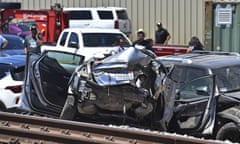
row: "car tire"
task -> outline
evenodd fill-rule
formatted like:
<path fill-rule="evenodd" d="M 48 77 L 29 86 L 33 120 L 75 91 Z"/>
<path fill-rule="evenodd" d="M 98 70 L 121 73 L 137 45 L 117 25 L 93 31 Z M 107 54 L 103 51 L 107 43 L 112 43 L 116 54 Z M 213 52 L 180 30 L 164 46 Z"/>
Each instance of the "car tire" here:
<path fill-rule="evenodd" d="M 60 115 L 60 119 L 69 120 L 73 120 L 77 110 L 77 106 L 76 105 L 74 96 L 68 96 L 65 102 L 64 106 Z"/>
<path fill-rule="evenodd" d="M 219 130 L 217 133 L 216 138 L 216 139 L 221 140 L 229 140 L 233 142 L 240 142 L 240 131 L 235 123 L 231 122 L 224 124 Z"/>
<path fill-rule="evenodd" d="M 0 111 L 1 111 L 5 112 L 7 109 L 3 102 L 0 101 Z"/>

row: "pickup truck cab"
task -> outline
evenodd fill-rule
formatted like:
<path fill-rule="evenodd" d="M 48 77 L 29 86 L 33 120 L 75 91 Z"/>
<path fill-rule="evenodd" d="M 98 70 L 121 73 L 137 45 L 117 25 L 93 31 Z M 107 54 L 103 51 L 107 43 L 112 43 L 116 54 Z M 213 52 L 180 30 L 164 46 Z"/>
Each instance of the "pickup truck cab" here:
<path fill-rule="evenodd" d="M 85 56 L 85 60 L 87 60 L 95 55 L 103 54 L 105 53 L 109 53 L 115 49 L 116 49 L 115 41 L 116 42 L 121 37 L 124 41 L 124 47 L 129 47 L 133 44 L 131 42 L 126 35 L 119 30 L 115 29 L 105 29 L 85 28 L 67 28 L 62 31 L 55 46 L 49 46 L 43 45 L 41 48 L 42 51 L 47 50 L 45 49 L 52 50 L 62 51 L 79 54 Z"/>

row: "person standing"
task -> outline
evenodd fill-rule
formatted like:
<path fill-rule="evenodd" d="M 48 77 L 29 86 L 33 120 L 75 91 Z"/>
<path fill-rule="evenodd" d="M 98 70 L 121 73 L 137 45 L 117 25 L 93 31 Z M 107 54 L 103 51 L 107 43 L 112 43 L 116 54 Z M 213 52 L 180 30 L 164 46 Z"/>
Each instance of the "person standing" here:
<path fill-rule="evenodd" d="M 160 22 L 158 23 L 157 24 L 157 30 L 155 32 L 155 43 L 158 44 L 167 45 L 169 40 L 170 40 L 171 37 L 168 31 L 166 30 L 168 29 L 163 28 L 162 23 Z"/>
<path fill-rule="evenodd" d="M 203 45 L 199 39 L 198 37 L 194 36 L 192 37 L 191 38 L 188 45 L 190 49 L 190 51 L 199 50 L 204 50 L 204 46 Z"/>
<path fill-rule="evenodd" d="M 133 46 L 137 45 L 141 45 L 142 42 L 145 38 L 145 31 L 144 33 L 143 29 L 139 29 L 137 32 L 137 41 L 136 39 L 133 43 Z"/>
<path fill-rule="evenodd" d="M 34 25 L 33 24 L 30 28 L 31 32 L 31 34 L 27 36 L 26 35 L 24 46 L 25 44 L 24 52 L 25 50 L 25 53 L 31 52 L 35 53 L 39 53 L 37 54 L 41 53 L 41 52 L 40 48 L 43 42 L 42 43 L 42 38 L 40 34 L 39 35 L 38 30 L 36 26 Z"/>
<path fill-rule="evenodd" d="M 123 51 L 124 49 L 125 51 L 124 44 L 124 39 L 122 38 L 118 38 L 115 43 L 115 49 L 111 52 L 114 54 L 116 54 Z"/>

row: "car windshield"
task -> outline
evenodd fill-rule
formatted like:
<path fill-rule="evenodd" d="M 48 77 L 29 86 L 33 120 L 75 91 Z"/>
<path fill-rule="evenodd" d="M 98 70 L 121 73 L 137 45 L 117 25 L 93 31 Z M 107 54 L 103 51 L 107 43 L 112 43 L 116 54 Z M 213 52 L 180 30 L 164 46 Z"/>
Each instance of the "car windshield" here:
<path fill-rule="evenodd" d="M 19 50 L 23 50 L 24 48 L 24 39 L 23 39 L 20 37 L 5 36 L 4 36 L 8 41 L 8 43 L 6 47 L 3 49 L 8 50 L 14 50 L 18 49 Z"/>
<path fill-rule="evenodd" d="M 230 91 L 239 90 L 240 88 L 240 74 L 239 76 L 240 70 L 240 66 L 233 66 L 231 67 L 225 67 L 213 70 L 213 71 L 217 76 L 217 84 L 220 91 L 228 92 Z"/>
<path fill-rule="evenodd" d="M 86 33 L 84 34 L 83 35 L 83 39 L 85 48 L 86 47 L 113 47 L 118 39 L 121 38 L 123 38 L 124 42 L 124 47 L 130 47 L 131 45 L 126 38 L 123 37 L 122 34 L 103 33 Z"/>

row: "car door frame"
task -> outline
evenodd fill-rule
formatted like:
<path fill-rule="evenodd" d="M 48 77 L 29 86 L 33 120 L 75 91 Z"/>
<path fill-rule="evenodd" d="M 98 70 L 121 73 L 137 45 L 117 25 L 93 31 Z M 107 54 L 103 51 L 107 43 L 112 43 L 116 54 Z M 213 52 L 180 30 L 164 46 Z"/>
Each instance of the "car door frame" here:
<path fill-rule="evenodd" d="M 43 94 L 41 87 L 38 83 L 38 80 L 34 77 L 33 70 L 32 70 L 34 66 L 35 65 L 44 58 L 49 51 L 61 53 L 66 53 L 74 56 L 74 55 L 82 57 L 81 60 L 82 63 L 84 61 L 84 57 L 78 54 L 77 54 L 66 52 L 51 50 L 46 50 L 48 51 L 44 51 L 41 55 L 32 53 L 28 53 L 27 56 L 26 66 L 25 73 L 25 80 L 24 84 L 23 95 L 21 99 L 23 107 L 23 109 L 25 109 L 29 111 L 39 113 L 43 113 L 49 115 L 58 115 L 61 111 L 62 107 L 50 103 L 44 98 L 45 96 L 42 97 L 41 95 Z M 40 109 L 35 105 L 32 99 L 31 93 L 32 91 L 32 87 L 34 87 L 34 90 L 36 94 L 38 97 L 38 101 L 42 103 L 40 104 L 43 106 L 45 105 L 48 109 L 49 107 L 49 111 L 44 110 Z M 31 57 L 35 57 L 35 60 L 31 59 Z M 32 85 L 30 83 L 31 81 Z"/>
<path fill-rule="evenodd" d="M 185 128 L 178 125 L 178 127 L 177 131 L 180 133 L 189 133 L 194 134 L 205 133 L 212 133 L 213 131 L 213 126 L 215 121 L 216 111 L 216 103 L 215 99 L 216 87 L 216 80 L 215 75 L 207 75 L 209 76 L 204 76 L 193 80 L 181 86 L 177 93 L 176 92 L 174 107 L 174 118 L 175 122 L 178 122 L 183 120 L 187 118 L 187 119 L 194 118 L 199 118 L 199 119 L 195 127 L 185 127 Z M 209 98 L 198 98 L 182 99 L 181 100 L 179 96 L 177 96 L 181 91 L 184 88 L 188 85 L 197 80 L 201 79 L 202 78 L 209 78 L 212 80 L 211 91 Z M 202 108 L 199 116 L 198 117 L 199 113 L 195 112 L 190 108 Z M 198 104 L 205 104 L 205 108 L 199 106 L 202 106 Z M 191 121 L 185 121 L 188 122 L 186 125 Z"/>

